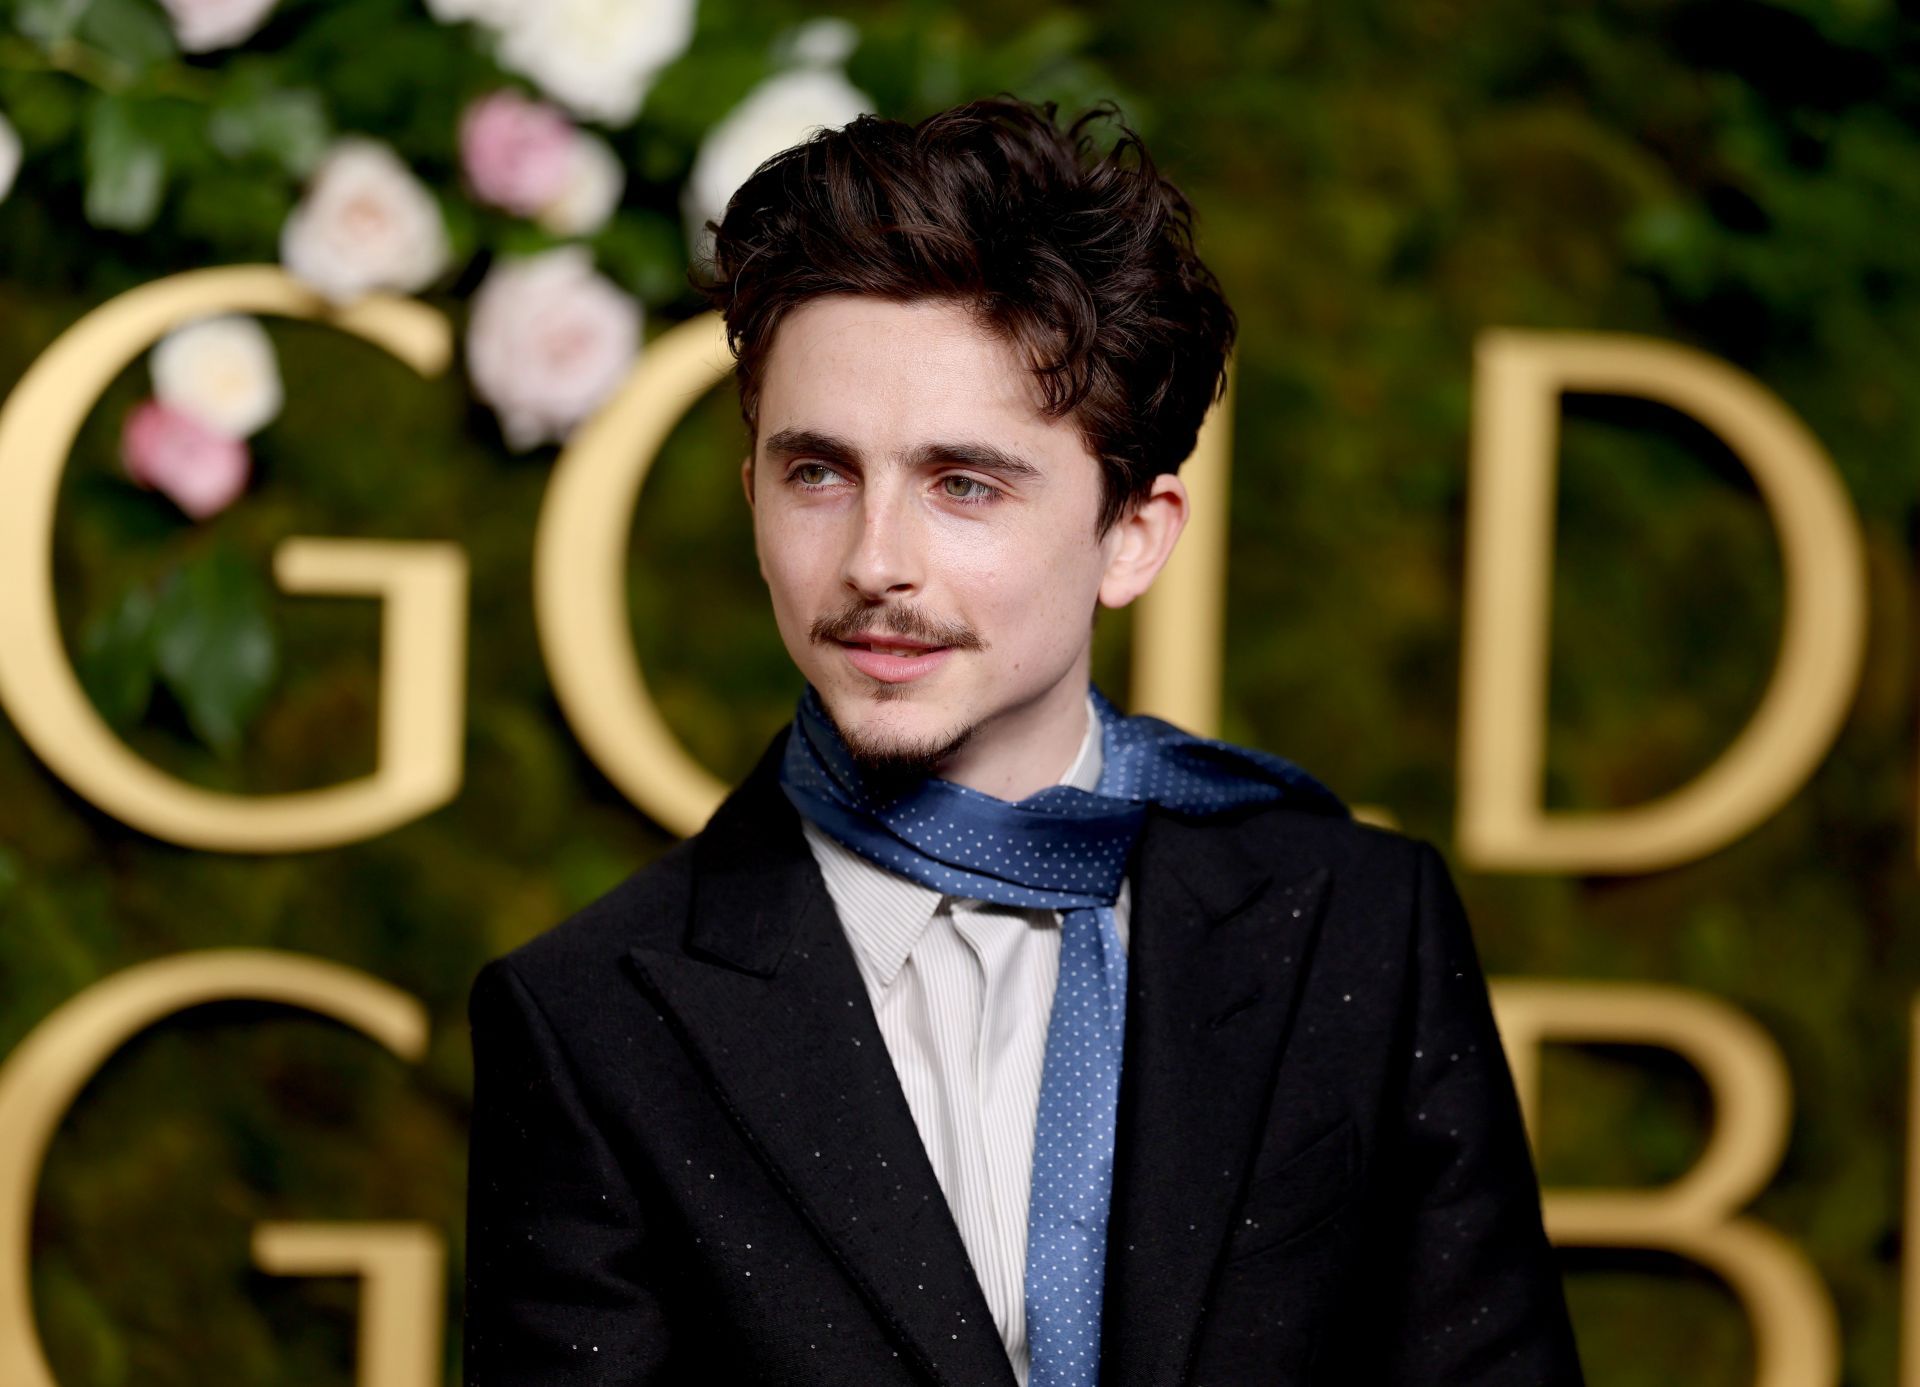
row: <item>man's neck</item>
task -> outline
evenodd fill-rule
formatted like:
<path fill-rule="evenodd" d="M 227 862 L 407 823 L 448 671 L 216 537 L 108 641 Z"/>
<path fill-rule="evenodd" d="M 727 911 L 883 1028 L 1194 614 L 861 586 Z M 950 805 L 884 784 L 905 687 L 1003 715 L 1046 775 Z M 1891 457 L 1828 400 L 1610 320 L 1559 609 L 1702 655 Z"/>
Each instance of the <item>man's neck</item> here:
<path fill-rule="evenodd" d="M 1087 678 L 1083 673 L 1062 680 L 1037 701 L 981 725 L 960 751 L 939 767 L 938 777 L 1008 801 L 1017 801 L 1058 782 L 1078 756 L 1091 717 Z"/>

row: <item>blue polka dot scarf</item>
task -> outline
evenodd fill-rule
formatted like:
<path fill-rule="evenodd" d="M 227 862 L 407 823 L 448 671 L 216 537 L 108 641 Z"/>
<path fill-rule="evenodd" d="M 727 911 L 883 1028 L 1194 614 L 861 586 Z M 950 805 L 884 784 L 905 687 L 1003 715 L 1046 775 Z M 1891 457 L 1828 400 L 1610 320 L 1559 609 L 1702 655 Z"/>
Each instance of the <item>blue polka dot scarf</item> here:
<path fill-rule="evenodd" d="M 1035 1133 L 1026 1278 L 1031 1387 L 1094 1387 L 1098 1374 L 1101 1304 L 1125 1015 L 1127 961 L 1112 910 L 1149 803 L 1202 818 L 1256 803 L 1288 801 L 1310 811 L 1345 815 L 1345 805 L 1314 778 L 1283 758 L 1183 732 L 1158 718 L 1122 715 L 1096 688 L 1091 698 L 1101 725 L 1103 766 L 1095 791 L 1054 784 L 1014 803 L 947 781 L 928 777 L 882 800 L 871 793 L 811 686 L 804 692 L 783 759 L 781 787 L 799 812 L 850 850 L 923 885 L 960 898 L 1063 911 L 1060 971 L 1049 1025 Z"/>

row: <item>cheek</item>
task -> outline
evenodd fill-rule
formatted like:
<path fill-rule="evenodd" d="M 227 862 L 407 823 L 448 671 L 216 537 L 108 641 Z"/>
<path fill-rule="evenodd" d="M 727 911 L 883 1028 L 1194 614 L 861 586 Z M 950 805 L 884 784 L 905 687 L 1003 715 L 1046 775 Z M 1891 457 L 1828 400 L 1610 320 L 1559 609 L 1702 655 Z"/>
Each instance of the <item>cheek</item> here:
<path fill-rule="evenodd" d="M 1087 638 L 1101 571 L 1098 552 L 1091 546 L 1062 549 L 1057 540 L 1022 532 L 962 539 L 943 546 L 939 566 L 946 587 L 960 606 L 955 614 L 977 625 L 982 635 L 1003 649 L 1037 655 L 1060 649 L 1077 651 Z"/>
<path fill-rule="evenodd" d="M 820 581 L 824 555 L 829 551 L 821 535 L 809 533 L 801 518 L 775 507 L 766 507 L 755 515 L 755 538 L 761 564 L 776 604 L 805 600 L 810 587 Z"/>
<path fill-rule="evenodd" d="M 819 614 L 822 604 L 816 590 L 817 586 L 805 562 L 806 549 L 792 543 L 790 534 L 764 533 L 757 525 L 756 534 L 762 575 L 766 583 L 772 615 L 784 642 L 797 660 L 804 634 Z"/>

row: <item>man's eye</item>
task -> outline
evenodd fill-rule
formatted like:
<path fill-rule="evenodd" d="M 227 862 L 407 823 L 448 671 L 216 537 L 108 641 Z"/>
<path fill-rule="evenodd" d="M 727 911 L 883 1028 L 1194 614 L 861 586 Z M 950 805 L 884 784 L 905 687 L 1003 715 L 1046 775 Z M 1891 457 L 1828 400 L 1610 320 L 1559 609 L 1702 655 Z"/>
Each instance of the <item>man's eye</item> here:
<path fill-rule="evenodd" d="M 956 474 L 942 478 L 941 485 L 944 494 L 953 499 L 967 501 L 983 500 L 995 494 L 995 488 L 974 478 Z"/>
<path fill-rule="evenodd" d="M 803 463 L 794 470 L 793 476 L 805 485 L 812 486 L 823 486 L 836 475 L 828 466 L 816 463 Z"/>

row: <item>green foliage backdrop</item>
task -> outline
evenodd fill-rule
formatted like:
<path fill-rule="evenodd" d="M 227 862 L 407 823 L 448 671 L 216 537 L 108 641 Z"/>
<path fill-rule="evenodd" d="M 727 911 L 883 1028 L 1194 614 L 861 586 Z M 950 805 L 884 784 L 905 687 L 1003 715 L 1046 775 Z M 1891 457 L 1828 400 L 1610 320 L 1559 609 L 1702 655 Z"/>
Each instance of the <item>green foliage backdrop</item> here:
<path fill-rule="evenodd" d="M 1833 451 L 1871 546 L 1873 621 L 1864 687 L 1836 751 L 1786 811 L 1707 861 L 1637 879 L 1462 877 L 1486 961 L 1494 973 L 1661 981 L 1719 993 L 1760 1019 L 1789 1056 L 1798 1107 L 1788 1161 L 1757 1211 L 1806 1248 L 1837 1298 L 1852 1384 L 1895 1380 L 1908 998 L 1920 976 L 1915 910 L 1912 553 L 1920 445 L 1920 20 L 1886 0 L 1264 0 L 840 4 L 861 35 L 846 71 L 885 114 L 908 117 L 1003 88 L 1070 106 L 1113 95 L 1200 209 L 1200 241 L 1241 315 L 1225 733 L 1298 759 L 1354 801 L 1389 805 L 1414 834 L 1451 838 L 1464 477 L 1473 336 L 1488 325 L 1639 331 L 1704 347 L 1767 381 Z M 556 922 L 668 846 L 591 766 L 559 716 L 531 629 L 529 545 L 552 453 L 511 454 L 459 376 L 424 384 L 370 348 L 308 325 L 272 324 L 288 408 L 256 444 L 256 483 L 238 506 L 197 526 L 119 473 L 118 423 L 147 387 L 137 367 L 102 400 L 68 471 L 57 524 L 60 616 L 99 705 L 144 755 L 205 785 L 257 791 L 312 787 L 371 769 L 378 657 L 372 604 L 280 597 L 264 576 L 270 546 L 290 533 L 455 539 L 474 566 L 465 785 L 455 804 L 380 840 L 305 856 L 194 854 L 125 829 L 61 786 L 0 723 L 0 1053 L 76 992 L 127 965 L 192 948 L 245 945 L 310 952 L 366 969 L 423 997 L 436 1020 L 429 1061 L 409 1070 L 341 1031 L 272 1009 L 209 1007 L 140 1038 L 91 1085 L 53 1147 L 35 1224 L 34 1286 L 48 1349 L 66 1387 L 316 1384 L 348 1380 L 353 1288 L 251 1273 L 247 1232 L 259 1219 L 423 1218 L 445 1226 L 460 1264 L 467 985 L 480 962 Z M 460 195 L 454 129 L 464 103 L 503 80 L 484 44 L 406 0 L 288 0 L 244 48 L 182 58 L 152 0 L 13 0 L 0 27 L 0 103 L 27 147 L 19 185 L 0 211 L 0 389 L 85 310 L 136 284 L 197 265 L 271 260 L 302 175 L 335 132 L 383 137 L 441 194 L 460 256 L 538 247 L 541 234 L 481 212 Z M 1590 809 L 1636 802 L 1683 782 L 1715 756 L 1759 697 L 1778 633 L 1779 558 L 1751 488 L 1712 442 L 1661 412 L 1579 400 L 1566 427 L 1556 589 L 1550 803 Z M 764 610 L 735 479 L 739 422 L 718 393 L 674 435 L 636 517 L 630 587 L 638 648 L 672 722 L 715 771 L 737 777 L 787 712 L 797 687 Z M 703 135 L 771 69 L 779 36 L 816 12 L 782 0 L 703 0 L 693 43 L 612 141 L 633 175 L 622 210 L 592 244 L 600 266 L 647 305 L 650 333 L 692 312 L 677 196 Z M 1596 1387 L 1750 1381 L 1747 1327 L 1718 1283 L 1673 1261 L 1570 1256 L 1568 1287 Z M 1548 1065 L 1542 1170 L 1549 1184 L 1652 1183 L 1683 1170 L 1701 1148 L 1705 1096 L 1686 1069 L 1641 1053 L 1555 1054 Z M 154 654 L 155 630 L 251 655 L 242 669 Z M 1101 682 L 1124 695 L 1125 622 L 1101 632 Z M 459 318 L 475 269 L 428 292 Z"/>

